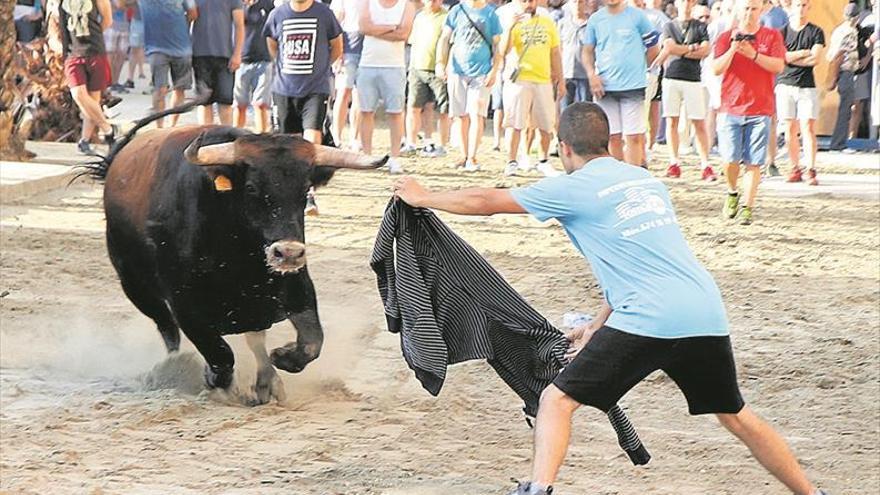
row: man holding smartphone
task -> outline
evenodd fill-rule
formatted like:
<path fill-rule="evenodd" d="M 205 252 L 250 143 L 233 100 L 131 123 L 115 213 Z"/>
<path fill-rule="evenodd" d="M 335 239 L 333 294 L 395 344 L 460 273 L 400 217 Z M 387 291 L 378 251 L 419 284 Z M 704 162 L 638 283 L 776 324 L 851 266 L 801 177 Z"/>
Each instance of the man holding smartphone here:
<path fill-rule="evenodd" d="M 761 0 L 738 0 L 736 7 L 740 21 L 738 27 L 721 33 L 714 46 L 714 73 L 722 77 L 722 88 L 721 115 L 717 118 L 719 149 L 723 160 L 728 192 L 722 213 L 729 219 L 739 218 L 741 225 L 751 225 L 754 205 L 761 174 L 761 168 L 766 158 L 771 119 L 775 112 L 774 92 L 775 76 L 785 69 L 785 45 L 779 31 L 761 26 L 760 21 L 762 6 Z M 738 181 L 741 166 L 745 166 L 745 205 L 740 207 Z"/>

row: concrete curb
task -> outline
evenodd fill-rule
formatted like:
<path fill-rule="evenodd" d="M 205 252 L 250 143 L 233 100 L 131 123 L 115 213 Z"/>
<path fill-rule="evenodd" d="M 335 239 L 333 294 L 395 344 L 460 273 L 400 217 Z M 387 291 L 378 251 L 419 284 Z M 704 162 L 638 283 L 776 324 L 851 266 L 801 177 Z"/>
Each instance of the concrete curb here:
<path fill-rule="evenodd" d="M 75 173 L 71 166 L 40 163 L 0 162 L 0 203 L 6 204 L 19 201 L 28 197 L 65 187 L 74 179 Z"/>

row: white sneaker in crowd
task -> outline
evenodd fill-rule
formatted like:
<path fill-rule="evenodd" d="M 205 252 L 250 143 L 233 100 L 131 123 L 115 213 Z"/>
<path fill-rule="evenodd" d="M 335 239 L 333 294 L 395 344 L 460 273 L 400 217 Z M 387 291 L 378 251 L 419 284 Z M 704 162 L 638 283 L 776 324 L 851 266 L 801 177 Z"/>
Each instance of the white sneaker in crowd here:
<path fill-rule="evenodd" d="M 503 174 L 508 177 L 517 175 L 518 169 L 519 171 L 519 166 L 517 161 L 509 161 L 505 167 Z"/>
<path fill-rule="evenodd" d="M 521 171 L 529 171 L 532 167 L 529 156 L 528 154 L 520 153 L 517 159 L 518 166 Z"/>
<path fill-rule="evenodd" d="M 400 163 L 395 157 L 391 157 L 387 163 L 388 169 L 390 174 L 403 174 L 404 172 L 403 166 Z"/>
<path fill-rule="evenodd" d="M 463 171 L 468 172 L 476 172 L 480 170 L 480 165 L 470 160 L 467 160 L 464 167 L 463 166 Z"/>
<path fill-rule="evenodd" d="M 546 177 L 555 177 L 561 175 L 562 173 L 554 168 L 547 160 L 542 160 L 537 164 L 536 169 Z"/>

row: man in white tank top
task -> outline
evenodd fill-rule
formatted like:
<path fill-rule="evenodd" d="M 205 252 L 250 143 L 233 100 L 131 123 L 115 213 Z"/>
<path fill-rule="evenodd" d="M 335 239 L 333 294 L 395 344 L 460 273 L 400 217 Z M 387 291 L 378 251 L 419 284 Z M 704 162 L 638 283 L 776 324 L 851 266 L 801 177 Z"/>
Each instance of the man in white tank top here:
<path fill-rule="evenodd" d="M 362 0 L 360 11 L 360 31 L 364 36 L 363 45 L 356 84 L 358 91 L 361 115 L 360 129 L 363 152 L 369 155 L 372 151 L 372 137 L 374 126 L 374 114 L 379 105 L 380 98 L 384 103 L 384 107 L 390 130 L 390 152 L 391 158 L 388 163 L 389 173 L 403 173 L 403 168 L 399 161 L 400 148 L 404 130 L 404 108 L 406 76 L 405 43 L 409 36 L 415 14 L 415 7 L 407 0 Z"/>

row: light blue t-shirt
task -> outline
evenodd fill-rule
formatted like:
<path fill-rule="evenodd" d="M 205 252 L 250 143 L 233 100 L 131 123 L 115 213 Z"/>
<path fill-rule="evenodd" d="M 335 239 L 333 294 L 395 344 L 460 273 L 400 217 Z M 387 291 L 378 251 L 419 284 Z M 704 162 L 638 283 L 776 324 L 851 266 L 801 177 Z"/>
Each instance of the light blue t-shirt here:
<path fill-rule="evenodd" d="M 139 8 L 144 27 L 144 42 L 145 54 L 161 53 L 173 57 L 188 57 L 192 55 L 192 44 L 190 36 L 189 22 L 186 17 L 186 11 L 196 7 L 195 0 L 139 0 Z"/>
<path fill-rule="evenodd" d="M 493 6 L 487 5 L 480 9 L 474 9 L 460 2 L 450 9 L 444 24 L 452 30 L 452 66 L 454 73 L 461 76 L 474 77 L 487 75 L 492 67 L 492 51 L 490 43 L 495 37 L 502 34 L 502 26 Z M 469 22 L 468 15 L 473 22 Z"/>
<path fill-rule="evenodd" d="M 673 338 L 728 335 L 727 317 L 719 289 L 710 275 L 693 255 L 680 229 L 666 187 L 645 170 L 608 157 L 593 160 L 572 174 L 544 179 L 528 187 L 511 190 L 513 197 L 522 207 L 541 221 L 555 218 L 560 222 L 574 245 L 587 259 L 604 292 L 605 298 L 613 310 L 605 325 L 625 332 L 655 338 Z"/>
<path fill-rule="evenodd" d="M 638 9 L 629 6 L 617 14 L 610 14 L 605 6 L 590 17 L 586 27 L 581 33 L 580 44 L 595 46 L 595 63 L 596 69 L 601 78 L 606 91 L 625 91 L 647 87 L 647 76 L 646 49 L 642 36 L 653 32 L 654 28 L 644 13 Z"/>

